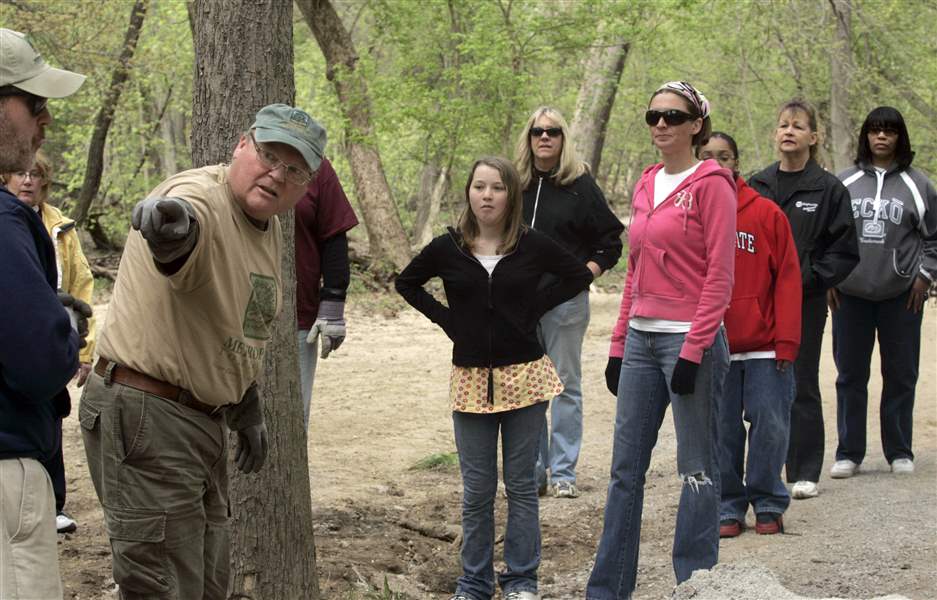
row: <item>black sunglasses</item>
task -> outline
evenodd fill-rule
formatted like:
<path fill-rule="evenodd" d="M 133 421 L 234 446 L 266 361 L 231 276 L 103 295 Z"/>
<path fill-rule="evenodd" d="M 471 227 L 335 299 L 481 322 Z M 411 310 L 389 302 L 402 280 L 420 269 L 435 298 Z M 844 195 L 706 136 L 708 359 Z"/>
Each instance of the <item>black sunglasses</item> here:
<path fill-rule="evenodd" d="M 668 126 L 676 126 L 697 119 L 698 117 L 689 113 L 675 109 L 670 109 L 665 111 L 651 110 L 647 110 L 645 114 L 645 120 L 648 126 L 656 126 L 659 122 L 662 117 Z"/>
<path fill-rule="evenodd" d="M 48 99 L 33 94 L 20 89 L 11 85 L 0 87 L 0 97 L 7 96 L 23 96 L 29 105 L 32 116 L 37 117 L 47 108 Z"/>
<path fill-rule="evenodd" d="M 530 130 L 530 136 L 535 137 L 541 137 L 545 133 L 551 138 L 560 136 L 562 133 L 562 128 L 558 127 L 545 128 L 539 127 L 532 127 Z"/>

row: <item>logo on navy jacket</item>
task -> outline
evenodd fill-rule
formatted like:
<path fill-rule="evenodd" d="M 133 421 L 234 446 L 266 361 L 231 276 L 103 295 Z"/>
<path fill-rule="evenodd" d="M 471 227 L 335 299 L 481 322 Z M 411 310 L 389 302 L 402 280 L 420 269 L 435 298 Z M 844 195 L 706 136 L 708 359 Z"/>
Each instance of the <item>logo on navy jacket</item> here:
<path fill-rule="evenodd" d="M 815 212 L 818 206 L 818 203 L 805 202 L 798 200 L 795 204 L 795 206 L 805 212 L 810 213 Z"/>
<path fill-rule="evenodd" d="M 753 254 L 756 254 L 755 241 L 755 235 L 744 231 L 737 231 L 737 249 Z"/>

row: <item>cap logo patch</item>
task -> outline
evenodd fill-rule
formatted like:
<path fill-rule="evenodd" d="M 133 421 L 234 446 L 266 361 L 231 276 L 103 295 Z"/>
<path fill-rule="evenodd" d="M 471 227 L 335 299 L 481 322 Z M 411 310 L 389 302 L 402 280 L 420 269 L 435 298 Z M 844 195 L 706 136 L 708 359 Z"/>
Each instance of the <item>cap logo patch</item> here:
<path fill-rule="evenodd" d="M 290 121 L 289 126 L 301 129 L 308 127 L 310 118 L 307 114 L 302 111 L 293 109 L 290 114 L 289 121 Z"/>

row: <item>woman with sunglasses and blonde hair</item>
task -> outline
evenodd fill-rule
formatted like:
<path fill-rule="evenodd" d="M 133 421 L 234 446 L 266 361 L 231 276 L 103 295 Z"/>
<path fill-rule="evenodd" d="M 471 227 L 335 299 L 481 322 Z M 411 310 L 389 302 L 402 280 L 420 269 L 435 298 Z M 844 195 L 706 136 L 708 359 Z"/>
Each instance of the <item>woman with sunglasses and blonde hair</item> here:
<path fill-rule="evenodd" d="M 710 569 L 717 563 L 719 543 L 719 467 L 717 457 L 717 402 L 728 367 L 728 347 L 722 323 L 732 292 L 736 233 L 736 190 L 732 173 L 713 160 L 698 161 L 695 150 L 710 134 L 710 104 L 689 82 L 668 82 L 654 92 L 645 115 L 652 143 L 660 150 L 662 161 L 644 170 L 634 191 L 627 272 L 619 317 L 612 335 L 606 378 L 609 391 L 618 396 L 611 469 L 602 534 L 585 596 L 592 600 L 630 599 L 636 584 L 646 472 L 668 405 L 672 406 L 677 445 L 677 471 L 682 484 L 673 547 L 673 565 L 677 583 L 687 580 L 695 569 Z"/>
<path fill-rule="evenodd" d="M 537 488 L 534 468 L 540 432 L 545 418 L 546 402 L 563 388 L 559 378 L 537 339 L 537 324 L 544 313 L 586 289 L 593 278 L 586 267 L 557 243 L 522 224 L 522 199 L 518 175 L 511 162 L 499 157 L 480 158 L 472 167 L 465 189 L 465 208 L 457 227 L 431 241 L 396 278 L 396 288 L 406 301 L 443 329 L 453 342 L 450 399 L 463 486 L 461 559 L 463 571 L 451 600 L 491 600 L 496 589 L 493 559 L 495 542 L 494 503 L 498 481 L 497 462 L 500 433 L 508 516 L 504 539 L 504 571 L 497 576 L 505 600 L 537 600 L 540 541 Z M 442 279 L 448 306 L 439 302 L 422 287 L 433 276 Z M 551 284 L 538 290 L 538 283 L 546 273 L 552 276 Z"/>
<path fill-rule="evenodd" d="M 621 254 L 623 225 L 610 209 L 602 192 L 589 172 L 588 166 L 578 158 L 566 120 L 557 109 L 544 106 L 533 111 L 517 141 L 515 159 L 523 191 L 523 217 L 526 225 L 547 235 L 577 257 L 597 277 L 615 265 Z M 537 469 L 538 489 L 542 496 L 549 487 L 554 497 L 575 498 L 580 494 L 576 485 L 576 470 L 582 438 L 582 408 L 581 357 L 583 341 L 590 317 L 588 289 L 543 315 L 538 328 L 540 342 L 558 370 L 564 389 L 551 402 L 549 429 L 545 422 L 541 438 Z M 546 277 L 541 286 L 550 285 L 550 279 Z"/>
<path fill-rule="evenodd" d="M 0 179 L 18 199 L 35 210 L 40 217 L 53 242 L 58 270 L 58 288 L 90 305 L 92 301 L 93 277 L 86 258 L 82 251 L 74 221 L 64 216 L 60 210 L 48 203 L 52 177 L 51 164 L 40 150 L 36 155 L 32 168 L 26 171 L 2 174 Z M 67 533 L 75 531 L 77 525 L 73 519 L 63 511 L 66 497 L 66 487 L 64 465 L 61 443 L 59 443 L 57 453 L 44 463 L 52 481 L 55 494 L 58 532 Z M 91 364 L 94 351 L 94 320 L 89 318 L 89 331 L 86 339 L 87 345 L 80 350 L 79 358 L 80 364 L 76 376 L 78 387 L 83 386 L 91 370 Z M 62 423 L 60 418 L 57 425 L 57 434 L 61 442 Z"/>
<path fill-rule="evenodd" d="M 824 457 L 824 427 L 819 377 L 821 345 L 827 317 L 826 291 L 844 280 L 857 264 L 859 258 L 848 192 L 835 175 L 824 170 L 816 161 L 818 140 L 816 112 L 810 104 L 799 98 L 784 103 L 779 110 L 775 138 L 780 160 L 752 176 L 748 183 L 755 191 L 777 203 L 788 218 L 797 249 L 802 281 L 801 345 L 794 366 L 796 393 L 791 409 L 790 430 L 786 468 L 787 481 L 792 484 L 791 495 L 795 500 L 818 496 L 818 483 Z"/>

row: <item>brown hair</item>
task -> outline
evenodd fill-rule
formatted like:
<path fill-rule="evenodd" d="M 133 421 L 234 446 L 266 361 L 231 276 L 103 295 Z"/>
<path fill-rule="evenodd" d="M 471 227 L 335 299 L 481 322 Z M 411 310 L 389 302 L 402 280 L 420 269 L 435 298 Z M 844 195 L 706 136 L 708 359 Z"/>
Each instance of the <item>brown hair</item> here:
<path fill-rule="evenodd" d="M 711 120 L 710 116 L 702 117 L 693 103 L 686 97 L 674 90 L 663 88 L 654 92 L 649 100 L 648 105 L 657 96 L 664 93 L 669 93 L 681 99 L 686 105 L 688 113 L 698 118 L 702 119 L 702 125 L 700 131 L 695 134 L 691 140 L 692 146 L 697 149 L 708 141 L 712 130 Z"/>
<path fill-rule="evenodd" d="M 34 169 L 38 171 L 42 177 L 42 183 L 39 187 L 37 195 L 37 206 L 41 205 L 47 201 L 52 179 L 52 171 L 51 164 L 45 154 L 40 150 L 36 152 L 34 160 L 30 170 Z M 11 177 L 16 171 L 0 174 L 0 183 L 5 185 L 9 183 Z"/>
<path fill-rule="evenodd" d="M 778 120 L 786 112 L 803 112 L 807 117 L 809 129 L 813 133 L 818 133 L 818 126 L 816 112 L 815 108 L 808 102 L 801 98 L 793 98 L 782 105 L 778 111 L 777 116 Z M 819 139 L 816 143 L 809 146 L 809 159 L 815 159 L 818 149 Z"/>
<path fill-rule="evenodd" d="M 471 250 L 479 233 L 479 228 L 476 216 L 471 209 L 469 198 L 469 193 L 476 169 L 480 166 L 488 166 L 498 171 L 507 191 L 508 203 L 504 228 L 504 236 L 498 248 L 498 253 L 503 254 L 513 250 L 517 243 L 524 228 L 523 223 L 523 201 L 519 175 L 513 164 L 505 158 L 493 156 L 478 158 L 471 168 L 465 187 L 465 207 L 459 219 L 458 228 L 466 246 Z"/>
<path fill-rule="evenodd" d="M 562 145 L 559 159 L 553 179 L 558 185 L 563 186 L 569 185 L 589 170 L 588 165 L 580 160 L 571 139 L 568 123 L 559 110 L 548 106 L 541 106 L 534 110 L 529 117 L 516 143 L 515 150 L 515 165 L 519 174 L 522 190 L 528 187 L 533 177 L 533 153 L 530 137 L 530 131 L 537 119 L 541 116 L 546 116 L 562 129 Z"/>

